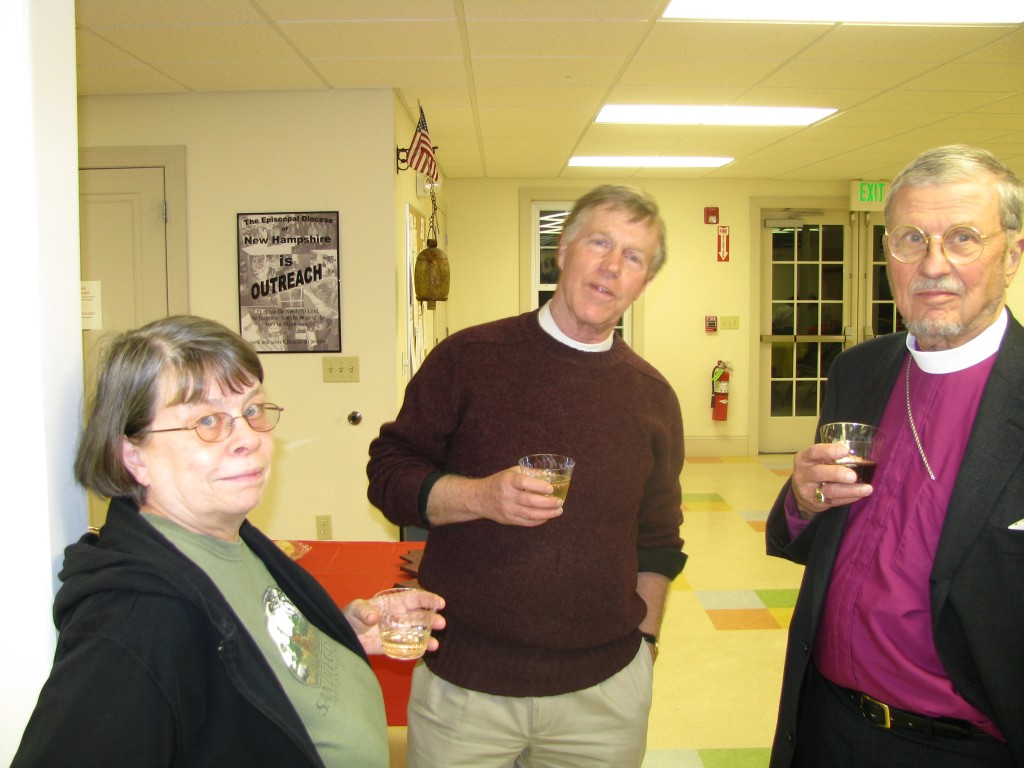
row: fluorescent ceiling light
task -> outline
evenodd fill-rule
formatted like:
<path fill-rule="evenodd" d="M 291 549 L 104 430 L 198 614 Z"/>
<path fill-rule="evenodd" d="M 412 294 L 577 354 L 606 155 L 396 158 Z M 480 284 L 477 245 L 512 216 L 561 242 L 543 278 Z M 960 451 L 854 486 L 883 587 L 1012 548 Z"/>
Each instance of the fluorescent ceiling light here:
<path fill-rule="evenodd" d="M 804 126 L 818 121 L 836 112 L 835 108 L 754 107 L 726 106 L 659 105 L 605 105 L 596 118 L 596 123 L 616 123 L 639 124 L 740 126 Z"/>
<path fill-rule="evenodd" d="M 697 157 L 675 156 L 573 156 L 569 161 L 568 165 L 572 167 L 619 167 L 642 168 L 713 168 L 720 167 L 732 161 L 732 157 Z"/>
<path fill-rule="evenodd" d="M 895 3 L 890 0 L 859 0 L 855 3 L 824 3 L 819 0 L 790 0 L 785 3 L 765 3 L 761 0 L 733 0 L 727 3 L 700 3 L 693 0 L 671 0 L 663 15 L 664 19 L 767 22 L 829 22 L 930 25 L 951 24 L 973 25 L 984 24 L 1014 24 L 1024 22 L 1024 12 L 1020 3 L 1003 0 L 973 0 L 969 3 L 954 3 L 930 4 L 924 9 L 916 3 Z"/>

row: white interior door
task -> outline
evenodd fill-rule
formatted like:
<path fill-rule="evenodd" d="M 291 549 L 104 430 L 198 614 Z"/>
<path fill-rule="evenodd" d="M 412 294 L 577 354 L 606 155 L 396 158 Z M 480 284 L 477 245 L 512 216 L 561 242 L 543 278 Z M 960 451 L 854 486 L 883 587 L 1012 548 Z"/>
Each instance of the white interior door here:
<path fill-rule="evenodd" d="M 85 370 L 85 390 L 88 398 L 93 388 L 92 376 L 103 337 L 135 327 L 168 314 L 167 252 L 164 219 L 164 168 L 107 168 L 80 170 L 81 273 L 83 281 L 93 281 L 99 285 L 101 329 L 83 331 L 83 355 Z M 89 495 L 90 525 L 99 526 L 105 517 L 106 503 Z"/>

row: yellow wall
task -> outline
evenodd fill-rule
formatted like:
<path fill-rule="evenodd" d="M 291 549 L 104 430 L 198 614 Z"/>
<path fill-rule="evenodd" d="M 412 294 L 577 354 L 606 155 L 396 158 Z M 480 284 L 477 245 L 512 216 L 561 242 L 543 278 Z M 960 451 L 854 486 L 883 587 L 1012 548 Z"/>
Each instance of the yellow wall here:
<path fill-rule="evenodd" d="M 358 540 L 393 539 L 398 533 L 368 502 L 365 495 L 367 446 L 382 422 L 393 417 L 398 404 L 396 341 L 398 337 L 397 272 L 400 253 L 404 262 L 404 237 L 399 243 L 395 218 L 403 193 L 396 189 L 394 100 L 391 90 L 83 98 L 79 103 L 80 145 L 92 147 L 128 145 L 185 145 L 186 161 L 190 310 L 238 329 L 236 213 L 315 210 L 340 210 L 342 302 L 342 354 L 360 357 L 360 383 L 322 383 L 321 354 L 262 354 L 269 395 L 287 409 L 277 430 L 274 474 L 265 500 L 250 518 L 272 537 L 314 538 L 314 515 L 332 513 L 335 538 Z M 354 410 L 363 414 L 362 425 L 350 426 L 346 416 Z"/>

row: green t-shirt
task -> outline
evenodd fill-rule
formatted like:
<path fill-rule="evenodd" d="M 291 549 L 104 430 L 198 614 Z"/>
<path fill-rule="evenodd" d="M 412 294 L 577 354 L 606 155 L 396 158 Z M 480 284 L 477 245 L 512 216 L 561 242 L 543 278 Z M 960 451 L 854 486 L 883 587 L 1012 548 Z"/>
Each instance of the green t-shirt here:
<path fill-rule="evenodd" d="M 260 558 L 241 540 L 233 543 L 188 531 L 166 518 L 148 513 L 142 515 L 211 578 L 262 651 L 301 718 L 326 765 L 350 768 L 388 768 L 389 752 L 383 696 L 373 671 L 360 657 L 309 623 L 277 584 Z"/>

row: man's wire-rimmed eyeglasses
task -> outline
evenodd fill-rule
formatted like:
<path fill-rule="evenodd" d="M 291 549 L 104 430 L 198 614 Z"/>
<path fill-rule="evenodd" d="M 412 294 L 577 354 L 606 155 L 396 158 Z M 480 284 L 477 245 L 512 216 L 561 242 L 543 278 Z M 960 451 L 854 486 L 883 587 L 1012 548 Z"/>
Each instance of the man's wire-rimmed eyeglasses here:
<path fill-rule="evenodd" d="M 239 418 L 244 419 L 253 430 L 259 432 L 269 432 L 278 425 L 283 408 L 271 403 L 254 403 L 247 406 L 240 416 L 234 417 L 224 412 L 211 413 L 201 418 L 192 426 L 164 429 L 150 429 L 149 433 L 156 433 L 180 431 L 193 431 L 205 442 L 215 443 L 223 441 L 232 433 L 235 421 Z"/>
<path fill-rule="evenodd" d="M 889 252 L 897 261 L 907 264 L 915 264 L 926 258 L 931 240 L 936 239 L 940 241 L 944 255 L 952 264 L 963 265 L 974 262 L 983 254 L 988 240 L 1003 230 L 984 235 L 977 229 L 968 225 L 958 225 L 947 230 L 944 234 L 928 235 L 918 227 L 911 225 L 904 225 L 884 234 L 884 240 Z"/>

